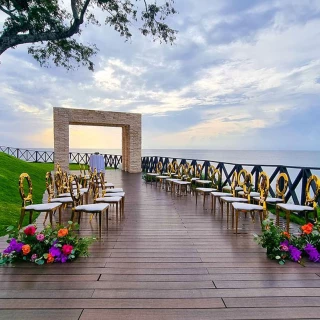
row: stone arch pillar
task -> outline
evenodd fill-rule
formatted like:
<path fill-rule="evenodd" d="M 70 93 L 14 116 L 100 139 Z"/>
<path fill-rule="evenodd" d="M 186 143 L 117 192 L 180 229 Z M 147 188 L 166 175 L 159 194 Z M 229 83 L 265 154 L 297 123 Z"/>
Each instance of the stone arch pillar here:
<path fill-rule="evenodd" d="M 69 169 L 69 125 L 107 126 L 110 127 L 122 127 L 122 166 L 123 170 L 132 173 L 141 172 L 141 114 L 117 112 L 64 108 L 53 108 L 54 132 L 54 150 L 55 154 L 54 159 L 54 163 L 60 163 L 62 169 L 68 171 Z"/>

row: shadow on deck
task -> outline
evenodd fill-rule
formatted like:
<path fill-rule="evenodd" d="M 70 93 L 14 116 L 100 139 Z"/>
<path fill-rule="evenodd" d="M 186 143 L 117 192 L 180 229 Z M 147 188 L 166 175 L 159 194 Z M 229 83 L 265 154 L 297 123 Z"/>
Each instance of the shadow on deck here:
<path fill-rule="evenodd" d="M 201 200 L 196 207 L 194 195 L 177 197 L 143 181 L 140 174 L 128 174 L 118 170 L 107 172 L 108 180 L 115 183 L 116 187 L 123 187 L 126 193 L 125 216 L 122 221 L 116 221 L 114 208 L 110 210 L 109 231 L 103 230 L 102 239 L 92 244 L 90 258 L 81 258 L 71 264 L 38 266 L 30 264 L 20 264 L 0 268 L 0 319 L 70 319 L 93 320 L 107 319 L 118 320 L 123 319 L 138 320 L 178 319 L 182 320 L 211 319 L 317 319 L 320 313 L 320 269 L 318 264 L 309 264 L 305 267 L 290 262 L 283 266 L 268 260 L 263 249 L 254 242 L 252 234 L 260 230 L 259 223 L 253 224 L 249 218 L 241 220 L 240 227 L 242 233 L 236 236 L 226 225 L 226 217 L 222 219 L 218 210 L 214 215 L 209 208 L 203 209 Z M 81 235 L 97 234 L 97 221 L 89 222 L 89 217 L 84 215 L 81 224 Z M 69 211 L 65 216 L 65 222 L 71 217 Z M 6 246 L 2 239 L 1 250 Z"/>

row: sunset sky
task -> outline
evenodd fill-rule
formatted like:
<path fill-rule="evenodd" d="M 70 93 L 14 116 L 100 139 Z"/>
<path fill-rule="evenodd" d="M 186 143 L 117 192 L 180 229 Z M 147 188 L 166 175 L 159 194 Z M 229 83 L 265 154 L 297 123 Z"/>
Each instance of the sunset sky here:
<path fill-rule="evenodd" d="M 179 13 L 167 21 L 171 26 L 179 31 L 176 42 L 173 46 L 155 43 L 150 39 L 142 36 L 134 28 L 132 40 L 126 43 L 111 27 L 89 27 L 82 34 L 83 41 L 97 44 L 100 51 L 95 58 L 95 73 L 83 68 L 69 72 L 61 67 L 42 68 L 27 52 L 27 45 L 8 50 L 0 56 L 0 112 L 0 145 L 25 148 L 53 148 L 53 107 L 77 108 L 110 111 L 143 113 L 143 148 L 243 149 L 260 150 L 319 150 L 320 86 L 320 0 L 176 0 L 176 8 Z M 121 129 L 72 126 L 70 138 L 72 148 L 121 148 Z M 4 19 L 0 14 L 0 22 Z"/>

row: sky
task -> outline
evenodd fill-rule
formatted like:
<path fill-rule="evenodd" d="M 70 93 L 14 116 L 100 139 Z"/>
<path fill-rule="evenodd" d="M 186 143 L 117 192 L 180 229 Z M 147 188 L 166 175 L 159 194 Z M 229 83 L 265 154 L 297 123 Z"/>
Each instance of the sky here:
<path fill-rule="evenodd" d="M 253 150 L 320 150 L 318 134 L 320 114 L 320 0 L 175 0 L 175 8 L 179 12 L 166 22 L 178 32 L 175 45 L 159 44 L 139 34 L 137 27 L 133 25 L 133 38 L 127 42 L 108 26 L 86 28 L 81 35 L 83 42 L 96 43 L 100 51 L 94 59 L 96 71 L 92 72 L 83 67 L 71 72 L 57 67 L 43 68 L 27 53 L 27 45 L 8 50 L 0 56 L 0 145 L 24 148 L 53 148 L 53 107 L 75 108 L 123 112 L 142 113 L 142 148 L 184 149 Z M 121 128 L 112 128 L 70 126 L 70 146 L 74 148 L 121 148 Z"/>

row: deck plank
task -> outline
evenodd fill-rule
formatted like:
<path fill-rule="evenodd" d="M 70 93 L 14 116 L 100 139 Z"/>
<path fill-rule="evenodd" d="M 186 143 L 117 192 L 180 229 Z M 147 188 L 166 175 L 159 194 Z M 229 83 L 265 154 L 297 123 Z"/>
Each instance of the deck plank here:
<path fill-rule="evenodd" d="M 171 320 L 218 319 L 309 319 L 318 318 L 320 313 L 320 273 L 318 264 L 306 263 L 306 267 L 290 262 L 283 266 L 267 259 L 265 251 L 254 242 L 252 234 L 260 232 L 260 226 L 242 216 L 239 225 L 240 234 L 235 235 L 226 222 L 226 216 L 222 217 L 218 209 L 214 215 L 209 208 L 203 208 L 201 199 L 196 207 L 194 195 L 178 197 L 144 182 L 139 174 L 133 175 L 119 171 L 107 170 L 108 180 L 126 191 L 125 215 L 123 219 L 116 219 L 114 207 L 110 208 L 109 230 L 104 229 L 99 240 L 92 244 L 89 258 L 81 258 L 73 263 L 37 266 L 32 264 L 20 263 L 0 268 L 0 320 L 5 319 L 91 319 Z M 95 218 L 90 222 L 88 214 L 81 221 L 79 235 L 97 235 L 98 222 Z M 3 237 L 0 241 L 0 248 L 7 247 Z M 69 211 L 63 216 L 66 222 L 70 216 Z M 103 227 L 107 224 L 103 216 Z"/>

